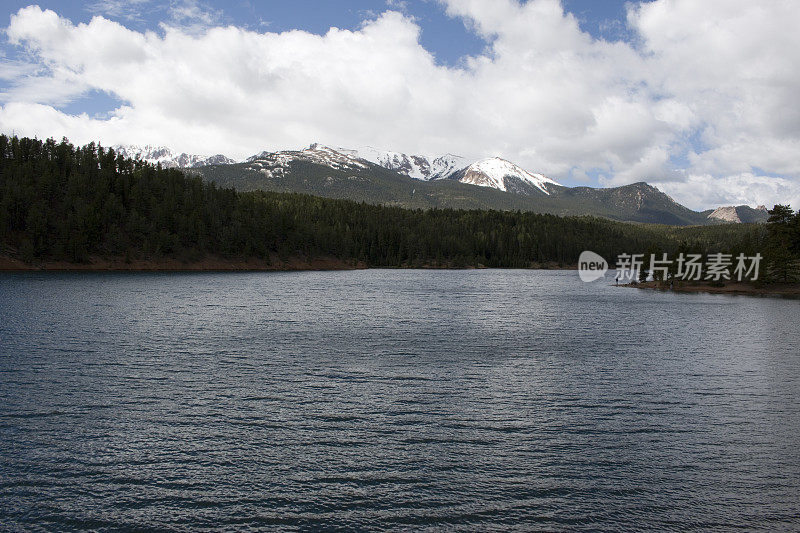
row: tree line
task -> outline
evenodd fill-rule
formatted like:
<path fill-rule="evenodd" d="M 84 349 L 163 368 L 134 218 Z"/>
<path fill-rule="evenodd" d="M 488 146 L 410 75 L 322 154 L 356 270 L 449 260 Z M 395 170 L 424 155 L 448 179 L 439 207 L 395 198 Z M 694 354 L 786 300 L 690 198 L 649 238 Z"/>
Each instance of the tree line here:
<path fill-rule="evenodd" d="M 769 280 L 784 282 L 797 282 L 800 277 L 800 210 L 794 213 L 789 205 L 779 205 L 769 211 L 770 216 L 767 222 L 767 234 L 764 248 L 766 257 L 768 261 L 768 268 L 767 275 Z"/>
<path fill-rule="evenodd" d="M 0 135 L 0 241 L 5 253 L 31 263 L 48 260 L 87 262 L 94 256 L 134 259 L 174 258 L 189 262 L 211 256 L 281 262 L 294 258 L 329 257 L 373 267 L 453 266 L 524 267 L 547 264 L 574 265 L 582 251 L 590 249 L 611 260 L 620 254 L 647 250 L 746 253 L 758 252 L 779 234 L 793 243 L 785 248 L 797 254 L 797 231 L 784 233 L 758 225 L 730 225 L 684 228 L 615 222 L 595 217 L 564 217 L 515 211 L 434 209 L 415 210 L 289 193 L 237 192 L 174 169 L 122 157 L 113 150 L 92 143 L 77 148 L 67 141 L 43 140 Z M 795 228 L 800 217 L 790 211 L 792 223 Z"/>

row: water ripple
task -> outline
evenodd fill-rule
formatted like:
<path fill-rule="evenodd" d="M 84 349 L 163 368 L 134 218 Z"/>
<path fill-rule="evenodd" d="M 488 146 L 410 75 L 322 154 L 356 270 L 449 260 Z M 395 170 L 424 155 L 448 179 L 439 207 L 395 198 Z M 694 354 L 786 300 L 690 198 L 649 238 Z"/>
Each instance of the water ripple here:
<path fill-rule="evenodd" d="M 799 530 L 800 516 L 800 301 L 652 293 L 579 282 L 573 272 L 489 271 L 366 271 L 354 272 L 203 274 L 0 274 L 0 529 L 61 530 L 384 530 L 431 529 L 474 530 Z"/>

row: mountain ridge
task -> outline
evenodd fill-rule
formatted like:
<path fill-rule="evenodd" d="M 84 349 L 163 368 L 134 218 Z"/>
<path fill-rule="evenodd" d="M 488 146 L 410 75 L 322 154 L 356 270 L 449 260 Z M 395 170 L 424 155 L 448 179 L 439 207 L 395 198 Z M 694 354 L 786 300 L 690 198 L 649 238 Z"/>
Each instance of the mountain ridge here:
<path fill-rule="evenodd" d="M 207 156 L 176 153 L 165 147 L 115 146 L 120 153 L 164 166 L 187 169 L 221 185 L 244 190 L 258 189 L 289 192 L 302 192 L 321 196 L 416 208 L 449 207 L 476 209 L 499 209 L 528 211 L 561 215 L 593 215 L 616 220 L 677 225 L 703 225 L 725 223 L 765 222 L 768 215 L 762 205 L 757 210 L 746 206 L 726 206 L 698 212 L 685 207 L 655 187 L 643 182 L 612 188 L 566 187 L 542 174 L 530 172 L 508 160 L 496 157 L 473 161 L 451 153 L 441 156 L 412 155 L 369 147 L 353 149 L 333 148 L 316 142 L 302 150 L 263 151 L 238 162 L 223 155 Z"/>
<path fill-rule="evenodd" d="M 191 168 L 216 164 L 232 164 L 238 162 L 221 154 L 207 156 L 195 154 L 181 153 L 176 153 L 168 147 L 148 145 L 141 146 L 137 145 L 116 145 L 112 147 L 116 152 L 124 157 L 135 159 L 140 159 L 155 164 L 160 164 L 165 168 Z"/>
<path fill-rule="evenodd" d="M 741 223 L 766 222 L 769 214 L 765 206 L 761 205 L 754 209 L 746 205 L 741 205 L 737 206 L 722 206 L 712 210 L 706 210 L 701 213 L 707 214 L 707 219 L 730 223 Z"/>
<path fill-rule="evenodd" d="M 706 225 L 710 223 L 705 216 L 678 204 L 657 189 L 644 183 L 639 183 L 610 189 L 572 188 L 559 185 L 548 185 L 548 195 L 532 185 L 528 195 L 503 191 L 489 187 L 480 187 L 450 179 L 424 181 L 412 178 L 370 163 L 361 167 L 357 166 L 334 168 L 314 161 L 307 157 L 286 158 L 286 154 L 273 154 L 272 158 L 231 165 L 219 165 L 189 169 L 209 181 L 215 181 L 219 186 L 236 188 L 241 191 L 262 190 L 280 192 L 298 192 L 317 196 L 417 209 L 441 208 L 522 211 L 563 216 L 588 215 L 623 221 L 680 225 Z"/>

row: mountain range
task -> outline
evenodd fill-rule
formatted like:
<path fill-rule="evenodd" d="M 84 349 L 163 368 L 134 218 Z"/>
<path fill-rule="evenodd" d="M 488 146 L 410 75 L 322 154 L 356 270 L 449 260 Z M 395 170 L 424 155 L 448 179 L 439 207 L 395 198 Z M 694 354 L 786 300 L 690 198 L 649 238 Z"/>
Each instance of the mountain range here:
<path fill-rule="evenodd" d="M 195 155 L 184 153 L 177 154 L 167 147 L 161 146 L 156 146 L 118 145 L 113 147 L 116 152 L 124 157 L 135 159 L 140 159 L 155 164 L 160 164 L 165 168 L 191 168 L 209 165 L 226 164 L 232 164 L 238 162 L 221 154 L 210 156 Z"/>
<path fill-rule="evenodd" d="M 300 193 L 411 208 L 449 208 L 519 210 L 560 215 L 592 215 L 623 221 L 677 225 L 764 222 L 769 217 L 765 207 L 729 206 L 698 212 L 681 205 L 656 188 L 643 182 L 612 188 L 566 187 L 542 174 L 530 172 L 512 162 L 497 157 L 473 161 L 451 154 L 433 156 L 413 155 L 367 147 L 357 149 L 335 148 L 313 143 L 304 150 L 264 151 L 238 162 L 223 155 L 206 156 L 176 153 L 165 147 L 116 146 L 115 150 L 122 155 L 147 161 L 167 167 L 183 168 L 221 186 L 244 190 L 265 190 Z"/>

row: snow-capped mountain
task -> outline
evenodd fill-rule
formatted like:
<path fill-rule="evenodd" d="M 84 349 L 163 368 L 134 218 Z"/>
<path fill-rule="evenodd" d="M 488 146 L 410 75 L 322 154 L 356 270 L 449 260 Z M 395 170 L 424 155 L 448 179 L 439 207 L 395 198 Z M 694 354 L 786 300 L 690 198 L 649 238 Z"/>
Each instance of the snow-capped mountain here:
<path fill-rule="evenodd" d="M 410 155 L 402 153 L 379 149 L 369 146 L 353 150 L 348 150 L 352 155 L 416 179 L 429 180 L 447 178 L 457 171 L 467 167 L 470 163 L 467 159 L 457 155 L 449 154 L 441 156 Z"/>
<path fill-rule="evenodd" d="M 273 152 L 263 151 L 244 160 L 250 169 L 259 171 L 269 177 L 283 175 L 291 162 L 296 160 L 309 162 L 329 167 L 336 170 L 353 170 L 366 169 L 368 166 L 367 162 L 351 154 L 341 150 L 314 143 L 305 149 L 297 151 L 285 151 Z"/>
<path fill-rule="evenodd" d="M 113 147 L 116 152 L 124 157 L 146 161 L 153 164 L 160 164 L 164 167 L 171 168 L 191 168 L 210 165 L 232 164 L 237 162 L 221 154 L 210 156 L 183 153 L 177 154 L 167 147 L 161 146 L 154 146 L 118 145 Z"/>
<path fill-rule="evenodd" d="M 353 150 L 338 148 L 332 150 L 365 160 L 413 178 L 428 181 L 442 179 L 452 179 L 465 183 L 508 191 L 529 194 L 532 186 L 545 194 L 549 194 L 548 185 L 560 185 L 544 175 L 529 172 L 517 165 L 501 158 L 489 158 L 474 162 L 458 155 L 448 154 L 440 156 L 411 155 L 367 146 Z"/>
<path fill-rule="evenodd" d="M 530 185 L 548 195 L 548 185 L 560 185 L 544 175 L 529 172 L 515 164 L 500 158 L 490 158 L 472 162 L 463 157 L 451 154 L 435 157 L 420 155 L 413 155 L 377 149 L 372 146 L 347 151 L 356 156 L 413 178 L 424 180 L 453 179 L 465 183 L 519 193 L 531 193 Z"/>
<path fill-rule="evenodd" d="M 458 181 L 465 183 L 498 189 L 504 191 L 519 192 L 523 193 L 532 186 L 549 196 L 548 186 L 560 186 L 557 182 L 543 175 L 529 172 L 517 165 L 506 160 L 496 157 L 480 160 L 470 165 L 458 174 Z"/>
<path fill-rule="evenodd" d="M 436 156 L 412 155 L 369 147 L 355 149 L 333 148 L 316 143 L 301 151 L 264 152 L 247 158 L 250 168 L 261 172 L 268 176 L 283 175 L 289 163 L 294 160 L 302 160 L 330 167 L 337 170 L 366 170 L 370 163 L 422 181 L 430 181 L 446 179 L 474 185 L 527 195 L 539 193 L 550 194 L 551 190 L 547 187 L 560 186 L 557 182 L 541 174 L 531 173 L 517 165 L 501 158 L 490 158 L 471 163 L 465 158 L 451 154 Z"/>
<path fill-rule="evenodd" d="M 559 184 L 543 175 L 529 172 L 515 164 L 500 158 L 492 158 L 472 162 L 461 156 L 450 154 L 439 156 L 412 155 L 365 146 L 357 149 L 333 148 L 315 142 L 303 150 L 265 151 L 247 158 L 244 162 L 252 170 L 258 171 L 269 177 L 283 175 L 292 161 L 304 161 L 329 167 L 336 170 L 366 170 L 370 164 L 379 166 L 413 178 L 425 181 L 448 179 L 464 183 L 524 194 L 539 192 L 550 194 L 547 186 Z M 170 148 L 162 146 L 117 145 L 113 148 L 122 156 L 141 160 L 171 168 L 194 168 L 211 165 L 230 165 L 238 162 L 221 154 L 209 156 L 173 152 Z"/>

